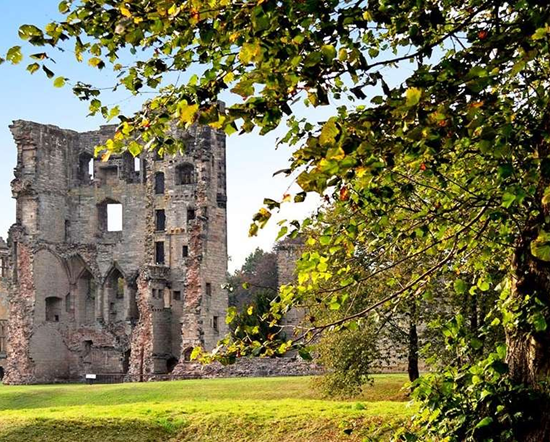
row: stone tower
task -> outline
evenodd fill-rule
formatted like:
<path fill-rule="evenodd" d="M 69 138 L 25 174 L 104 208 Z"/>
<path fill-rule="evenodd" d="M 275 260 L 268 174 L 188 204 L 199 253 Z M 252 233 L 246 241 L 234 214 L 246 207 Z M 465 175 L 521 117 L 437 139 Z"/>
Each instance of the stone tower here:
<path fill-rule="evenodd" d="M 10 128 L 19 150 L 12 188 L 17 203 L 16 222 L 11 228 L 8 242 L 11 252 L 12 293 L 10 297 L 8 362 L 4 382 L 13 384 L 82 379 L 86 373 L 124 375 L 132 379 L 184 371 L 193 346 L 198 345 L 211 349 L 226 331 L 224 319 L 228 295 L 221 289 L 226 277 L 227 257 L 225 135 L 208 127 L 196 126 L 178 135 L 186 144 L 186 153 L 161 158 L 147 152 L 135 160 L 130 154 L 112 155 L 106 163 L 92 159 L 94 146 L 113 136 L 114 126 L 103 126 L 97 131 L 81 133 L 26 121 L 15 121 Z"/>

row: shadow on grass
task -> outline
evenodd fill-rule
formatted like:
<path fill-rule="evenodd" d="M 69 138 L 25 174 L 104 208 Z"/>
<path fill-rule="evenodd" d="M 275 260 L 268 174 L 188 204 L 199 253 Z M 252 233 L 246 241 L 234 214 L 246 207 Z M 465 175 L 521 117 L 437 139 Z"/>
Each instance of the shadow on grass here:
<path fill-rule="evenodd" d="M 68 441 L 89 442 L 152 442 L 165 441 L 171 439 L 177 431 L 181 432 L 182 428 L 175 428 L 168 422 L 148 422 L 140 420 L 123 420 L 109 419 L 91 420 L 87 422 L 72 420 L 38 419 L 34 419 L 29 421 L 12 425 L 5 425 L 0 422 L 0 440 L 4 442 L 64 442 Z"/>

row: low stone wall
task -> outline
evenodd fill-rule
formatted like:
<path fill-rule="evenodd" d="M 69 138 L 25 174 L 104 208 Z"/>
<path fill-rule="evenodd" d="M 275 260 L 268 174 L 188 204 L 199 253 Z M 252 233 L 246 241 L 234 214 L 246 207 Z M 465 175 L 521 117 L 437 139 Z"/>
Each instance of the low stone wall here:
<path fill-rule="evenodd" d="M 181 365 L 183 369 L 176 374 L 160 375 L 120 375 L 118 382 L 162 381 L 165 380 L 192 379 L 224 378 L 239 377 L 266 377 L 289 376 L 309 376 L 323 374 L 322 368 L 315 364 L 304 361 L 297 357 L 286 357 L 284 358 L 246 358 L 240 359 L 234 364 L 226 366 L 219 363 L 214 363 L 206 365 L 194 362 L 187 362 Z"/>

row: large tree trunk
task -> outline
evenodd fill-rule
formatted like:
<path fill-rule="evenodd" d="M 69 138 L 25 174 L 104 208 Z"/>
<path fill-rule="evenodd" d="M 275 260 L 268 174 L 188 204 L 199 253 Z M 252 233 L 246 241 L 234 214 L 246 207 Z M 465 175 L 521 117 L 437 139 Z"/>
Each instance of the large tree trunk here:
<path fill-rule="evenodd" d="M 541 393 L 540 399 L 533 403 L 530 410 L 526 409 L 521 411 L 534 417 L 533 421 L 526 424 L 525 428 L 520 429 L 521 440 L 528 442 L 550 441 L 550 398 L 543 390 L 543 386 L 540 382 L 550 377 L 550 329 L 535 333 L 533 325 L 523 325 L 514 329 L 508 328 L 506 332 L 507 346 L 507 361 L 512 381 L 516 384 L 521 384 Z M 515 253 L 513 264 L 514 277 L 512 281 L 511 292 L 512 300 L 516 302 L 525 302 L 527 295 L 531 301 L 535 296 L 548 306 L 550 302 L 550 263 L 539 260 L 532 255 L 530 249 L 530 243 L 537 237 L 537 230 L 534 222 L 534 227 L 526 231 Z M 542 305 L 536 308 L 543 309 Z M 546 312 L 546 322 L 548 317 Z"/>
<path fill-rule="evenodd" d="M 528 415 L 533 416 L 533 420 L 520 429 L 519 439 L 528 442 L 550 441 L 550 398 L 547 388 L 540 383 L 550 377 L 550 328 L 536 332 L 535 327 L 523 318 L 517 327 L 506 328 L 507 352 L 507 361 L 512 382 L 529 387 L 541 395 L 536 403 L 526 402 L 521 411 Z M 532 305 L 534 309 L 544 315 L 546 321 L 550 326 L 550 318 L 547 311 L 550 304 L 550 264 L 535 257 L 531 251 L 531 245 L 545 225 L 550 213 L 550 205 L 544 201 L 545 190 L 550 187 L 550 175 L 541 164 L 539 181 L 535 197 L 535 203 L 538 207 L 531 208 L 533 215 L 527 221 L 517 243 L 512 264 L 513 274 L 510 297 L 510 310 L 526 311 L 526 304 Z M 538 147 L 539 158 L 546 160 L 550 157 L 550 145 L 541 137 Z M 534 304 L 534 298 L 538 298 L 543 305 Z"/>

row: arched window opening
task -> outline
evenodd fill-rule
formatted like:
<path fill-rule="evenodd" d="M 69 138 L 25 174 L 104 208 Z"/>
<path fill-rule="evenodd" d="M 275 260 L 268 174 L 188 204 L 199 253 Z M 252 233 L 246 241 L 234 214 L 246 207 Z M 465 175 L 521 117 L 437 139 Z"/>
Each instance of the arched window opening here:
<path fill-rule="evenodd" d="M 164 194 L 165 190 L 165 184 L 164 173 L 160 172 L 159 172 L 155 174 L 155 194 Z"/>
<path fill-rule="evenodd" d="M 62 299 L 58 297 L 48 297 L 45 299 L 46 315 L 46 321 L 51 322 L 59 322 L 61 317 L 62 303 Z"/>
<path fill-rule="evenodd" d="M 195 183 L 195 171 L 193 165 L 188 163 L 187 163 L 176 166 L 176 184 L 184 185 L 191 184 Z"/>
<path fill-rule="evenodd" d="M 97 286 L 93 277 L 88 270 L 84 270 L 77 282 L 76 290 L 75 309 L 77 313 L 78 320 L 80 324 L 89 325 L 93 325 L 95 322 L 95 307 Z"/>
<path fill-rule="evenodd" d="M 110 273 L 106 281 L 105 287 L 107 294 L 107 300 L 109 308 L 109 317 L 111 322 L 123 321 L 127 319 L 127 308 L 124 301 L 126 290 L 126 282 L 121 272 L 115 267 Z"/>

